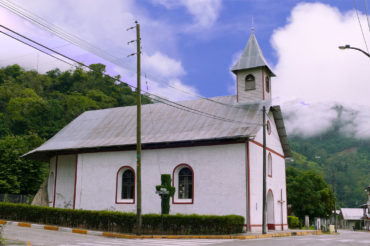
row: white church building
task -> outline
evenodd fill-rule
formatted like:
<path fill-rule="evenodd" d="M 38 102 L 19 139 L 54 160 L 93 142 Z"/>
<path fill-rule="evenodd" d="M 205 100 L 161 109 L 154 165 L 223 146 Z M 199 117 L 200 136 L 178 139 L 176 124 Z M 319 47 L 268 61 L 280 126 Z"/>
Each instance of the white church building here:
<path fill-rule="evenodd" d="M 253 32 L 240 58 L 232 68 L 232 72 L 236 75 L 236 95 L 177 102 L 186 107 L 186 111 L 163 103 L 142 105 L 142 213 L 160 213 L 161 209 L 160 197 L 155 193 L 155 186 L 160 184 L 160 174 L 171 174 L 176 192 L 170 204 L 170 213 L 220 215 L 236 214 L 245 217 L 246 230 L 254 232 L 262 230 L 263 188 L 263 146 L 262 107 L 266 105 L 266 149 L 267 171 L 266 176 L 267 218 L 268 230 L 288 230 L 287 217 L 285 158 L 291 155 L 281 111 L 279 106 L 271 106 L 271 78 L 275 76 L 265 60 Z M 59 208 L 136 212 L 136 106 L 128 106 L 84 112 L 41 146 L 25 155 L 28 158 L 49 161 L 50 171 L 47 185 L 49 206 Z"/>

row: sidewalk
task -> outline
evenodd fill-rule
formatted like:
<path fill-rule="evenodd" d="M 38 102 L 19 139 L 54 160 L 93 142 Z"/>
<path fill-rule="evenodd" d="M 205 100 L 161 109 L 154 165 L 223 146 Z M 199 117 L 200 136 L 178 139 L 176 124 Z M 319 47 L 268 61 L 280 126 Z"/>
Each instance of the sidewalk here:
<path fill-rule="evenodd" d="M 15 226 L 32 228 L 44 230 L 60 231 L 67 232 L 100 236 L 121 238 L 132 239 L 151 239 L 149 238 L 158 239 L 237 239 L 242 240 L 263 238 L 284 237 L 294 236 L 317 235 L 322 235 L 322 232 L 319 230 L 293 230 L 273 232 L 271 231 L 266 234 L 252 233 L 245 233 L 229 235 L 141 235 L 117 233 L 96 231 L 83 229 L 62 227 L 49 225 L 33 224 L 24 222 L 20 222 L 0 220 L 0 224 L 5 225 L 13 225 Z"/>

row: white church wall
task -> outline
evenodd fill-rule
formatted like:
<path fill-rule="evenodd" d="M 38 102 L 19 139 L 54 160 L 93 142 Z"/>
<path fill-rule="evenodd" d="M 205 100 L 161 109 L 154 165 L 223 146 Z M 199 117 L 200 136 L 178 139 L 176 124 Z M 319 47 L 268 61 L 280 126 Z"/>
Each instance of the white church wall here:
<path fill-rule="evenodd" d="M 266 120 L 270 120 L 271 130 L 271 134 L 266 133 L 266 143 L 267 147 L 266 156 L 266 167 L 268 160 L 268 155 L 271 154 L 272 162 L 272 178 L 267 175 L 266 182 L 266 192 L 271 191 L 273 195 L 274 203 L 273 221 L 276 230 L 281 230 L 281 219 L 283 216 L 283 228 L 284 230 L 288 229 L 287 222 L 286 186 L 285 169 L 285 160 L 283 151 L 275 124 L 272 113 L 270 111 Z M 263 160 L 262 155 L 263 150 L 262 146 L 263 140 L 262 128 L 256 136 L 255 139 L 250 142 L 250 173 L 252 190 L 251 191 L 251 231 L 257 232 L 262 230 L 262 171 L 263 173 L 262 164 Z M 281 204 L 277 201 L 281 200 L 281 191 L 282 193 L 283 208 L 281 210 Z M 253 187 L 261 187 L 257 188 L 253 189 Z"/>
<path fill-rule="evenodd" d="M 253 232 L 261 231 L 262 225 L 262 171 L 263 173 L 262 166 L 262 148 L 259 146 L 249 141 L 249 151 L 250 159 L 249 157 L 250 164 L 250 168 L 249 166 L 250 172 L 250 230 Z"/>
<path fill-rule="evenodd" d="M 72 208 L 73 205 L 74 193 L 75 173 L 76 155 L 62 155 L 57 157 L 55 175 L 56 179 L 55 192 L 56 192 L 55 197 L 55 207 L 64 208 Z"/>
<path fill-rule="evenodd" d="M 160 174 L 172 174 L 176 166 L 182 163 L 190 165 L 194 172 L 194 184 L 193 204 L 171 204 L 170 214 L 182 213 L 187 214 L 195 213 L 200 214 L 216 214 L 220 215 L 237 214 L 246 217 L 246 190 L 245 167 L 246 163 L 245 144 L 231 144 L 225 145 L 164 149 L 143 150 L 142 155 L 142 213 L 160 213 L 160 198 L 155 192 L 155 185 L 160 184 Z M 76 209 L 109 210 L 136 212 L 136 204 L 115 204 L 116 188 L 116 174 L 120 167 L 129 166 L 136 170 L 136 151 L 118 151 L 116 152 L 82 153 L 78 155 Z"/>

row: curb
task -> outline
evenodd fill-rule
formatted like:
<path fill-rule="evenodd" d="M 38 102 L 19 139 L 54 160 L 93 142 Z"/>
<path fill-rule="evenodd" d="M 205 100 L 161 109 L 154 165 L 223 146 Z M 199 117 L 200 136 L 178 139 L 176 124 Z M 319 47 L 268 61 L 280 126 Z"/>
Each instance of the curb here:
<path fill-rule="evenodd" d="M 249 235 L 185 235 L 143 235 L 123 234 L 119 233 L 107 232 L 94 231 L 83 229 L 62 227 L 50 225 L 33 224 L 24 222 L 20 222 L 0 220 L 0 225 L 13 225 L 21 227 L 39 229 L 55 231 L 71 232 L 72 233 L 92 235 L 99 236 L 120 238 L 131 239 L 235 239 L 239 240 L 258 239 L 267 238 L 284 237 L 295 236 L 318 235 L 323 235 L 322 231 L 318 230 L 307 231 L 291 232 L 271 233 L 267 234 Z"/>

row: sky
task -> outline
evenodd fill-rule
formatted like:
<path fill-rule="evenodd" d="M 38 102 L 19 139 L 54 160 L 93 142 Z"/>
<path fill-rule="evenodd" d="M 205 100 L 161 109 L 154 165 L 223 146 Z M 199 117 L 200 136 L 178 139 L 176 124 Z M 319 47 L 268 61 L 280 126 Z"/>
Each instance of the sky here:
<path fill-rule="evenodd" d="M 136 85 L 136 56 L 126 57 L 137 50 L 135 44 L 126 44 L 136 38 L 134 29 L 126 31 L 137 20 L 141 27 L 143 89 L 175 101 L 197 98 L 197 96 L 212 97 L 235 94 L 235 77 L 230 70 L 247 43 L 252 27 L 265 57 L 277 77 L 272 79 L 272 94 L 274 104 L 280 104 L 284 113 L 289 116 L 286 120 L 287 133 L 295 133 L 307 136 L 318 134 L 330 128 L 332 120 L 340 118 L 348 124 L 342 130 L 359 138 L 370 137 L 370 59 L 360 52 L 352 50 L 339 50 L 338 46 L 346 44 L 368 51 L 370 47 L 370 24 L 365 12 L 370 13 L 370 2 L 366 0 L 321 0 L 313 1 L 279 0 L 109 0 L 61 0 L 57 1 L 37 0 L 0 0 L 0 24 L 10 28 L 77 60 L 88 64 L 101 62 L 107 65 L 107 72 L 113 75 L 120 74 L 125 82 Z M 71 67 L 36 51 L 5 36 L 0 33 L 0 67 L 17 63 L 26 68 L 45 72 L 56 67 L 65 70 Z M 25 13 L 49 25 L 60 34 L 65 35 L 63 39 L 3 8 L 4 4 L 19 8 Z M 335 109 L 342 104 L 346 109 L 339 115 Z M 80 43 L 80 47 L 65 41 L 69 38 L 75 43 Z"/>

